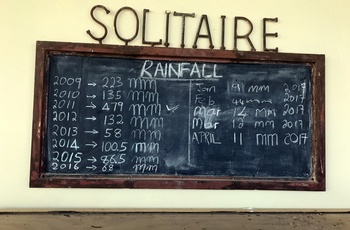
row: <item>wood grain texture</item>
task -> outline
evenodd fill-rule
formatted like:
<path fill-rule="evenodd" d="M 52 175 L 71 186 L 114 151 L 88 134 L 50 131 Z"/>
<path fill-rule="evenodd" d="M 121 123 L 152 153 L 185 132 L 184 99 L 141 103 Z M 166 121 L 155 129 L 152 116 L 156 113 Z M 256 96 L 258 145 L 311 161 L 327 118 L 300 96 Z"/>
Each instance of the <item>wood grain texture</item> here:
<path fill-rule="evenodd" d="M 240 230 L 249 229 L 274 230 L 281 229 L 285 230 L 296 229 L 302 230 L 319 229 L 333 230 L 334 229 L 350 229 L 350 215 L 347 213 L 89 213 L 60 212 L 56 213 L 2 213 L 0 216 L 0 229 L 13 230 L 31 230 L 35 229 L 66 230 L 81 230 L 94 229 L 109 230 L 122 229 L 126 230 L 137 229 L 141 229 L 145 230 L 152 229 L 172 230 L 197 229 L 203 230 L 216 229 L 235 229 Z"/>

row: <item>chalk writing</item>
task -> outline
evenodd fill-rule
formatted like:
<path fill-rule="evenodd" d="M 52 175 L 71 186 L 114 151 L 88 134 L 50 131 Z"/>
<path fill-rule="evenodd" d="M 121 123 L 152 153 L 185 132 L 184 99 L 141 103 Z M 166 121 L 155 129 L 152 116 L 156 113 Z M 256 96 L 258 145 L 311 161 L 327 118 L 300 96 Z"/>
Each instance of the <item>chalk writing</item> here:
<path fill-rule="evenodd" d="M 295 76 L 287 74 L 295 70 L 289 65 L 266 65 L 223 64 L 182 61 L 140 60 L 117 59 L 108 61 L 104 59 L 92 57 L 84 61 L 75 61 L 81 67 L 65 71 L 56 71 L 56 67 L 52 69 L 48 101 L 48 132 L 47 145 L 49 150 L 46 170 L 53 173 L 130 174 L 164 174 L 207 175 L 208 171 L 220 175 L 227 173 L 231 175 L 249 176 L 258 174 L 258 170 L 271 176 L 280 175 L 269 166 L 284 159 L 302 159 L 309 164 L 309 159 L 305 160 L 306 152 L 310 150 L 311 143 L 310 118 L 312 114 L 310 94 L 311 81 L 308 77 L 309 67 L 299 67 Z M 309 172 L 304 169 L 290 167 L 287 175 L 296 174 L 301 177 Z M 59 66 L 54 60 L 51 65 Z M 279 71 L 280 67 L 289 71 Z"/>
<path fill-rule="evenodd" d="M 150 60 L 146 60 L 141 68 L 140 77 L 161 78 L 206 78 L 204 79 L 213 78 L 221 78 L 224 76 L 217 74 L 217 64 L 209 64 L 201 63 L 201 64 L 194 62 L 195 63 L 181 62 L 170 62 L 166 63 L 162 62 L 157 62 Z"/>

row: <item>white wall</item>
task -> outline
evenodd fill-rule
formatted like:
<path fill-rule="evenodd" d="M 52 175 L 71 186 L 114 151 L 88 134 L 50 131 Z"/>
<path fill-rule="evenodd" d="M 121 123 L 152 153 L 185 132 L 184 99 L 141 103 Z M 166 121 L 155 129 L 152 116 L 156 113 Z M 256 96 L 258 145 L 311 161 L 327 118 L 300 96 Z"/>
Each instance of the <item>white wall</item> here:
<path fill-rule="evenodd" d="M 40 0 L 0 0 L 0 157 L 0 209 L 28 209 L 42 208 L 46 209 L 85 208 L 192 208 L 226 209 L 265 208 L 350 209 L 350 151 L 348 146 L 350 125 L 349 115 L 350 81 L 349 75 L 350 31 L 349 27 L 350 17 L 350 1 L 344 0 L 222 0 L 218 1 L 200 0 L 122 0 L 116 1 L 98 0 L 58 0 L 54 1 Z M 122 44 L 113 33 L 113 18 L 116 11 L 125 5 L 135 9 L 141 18 L 143 9 L 150 9 L 148 27 L 150 40 L 164 39 L 165 10 L 196 13 L 196 18 L 187 21 L 186 42 L 187 48 L 192 45 L 201 14 L 207 14 L 210 22 L 215 48 L 220 48 L 221 15 L 226 15 L 227 32 L 226 45 L 228 50 L 233 48 L 233 19 L 236 15 L 250 18 L 254 25 L 252 40 L 258 51 L 262 51 L 262 21 L 264 17 L 279 17 L 279 22 L 269 24 L 270 32 L 279 32 L 279 38 L 268 38 L 270 48 L 279 47 L 280 52 L 295 53 L 317 53 L 326 55 L 326 138 L 327 192 L 260 191 L 156 190 L 104 189 L 47 189 L 29 188 L 29 174 L 31 147 L 31 134 L 36 40 L 95 43 L 84 31 L 90 29 L 96 34 L 104 32 L 90 18 L 90 9 L 97 4 L 103 4 L 111 10 L 111 15 L 105 15 L 102 11 L 99 16 L 109 28 L 109 34 L 105 43 L 114 44 Z M 180 18 L 172 18 L 171 43 L 172 47 L 180 47 Z M 140 34 L 130 45 L 142 45 Z M 207 48 L 207 42 L 201 42 L 199 48 Z M 239 48 L 243 50 L 248 48 L 239 42 Z M 130 32 L 127 28 L 121 27 L 126 34 Z"/>

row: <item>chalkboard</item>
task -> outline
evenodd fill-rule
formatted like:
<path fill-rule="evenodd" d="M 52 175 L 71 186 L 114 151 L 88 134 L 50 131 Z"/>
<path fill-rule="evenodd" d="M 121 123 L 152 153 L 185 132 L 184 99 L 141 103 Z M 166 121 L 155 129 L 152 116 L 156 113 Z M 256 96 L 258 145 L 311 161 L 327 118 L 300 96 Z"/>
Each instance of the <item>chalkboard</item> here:
<path fill-rule="evenodd" d="M 37 50 L 31 181 L 31 187 L 104 187 L 127 188 L 189 188 L 220 189 L 272 189 L 325 190 L 324 149 L 324 55 L 287 54 L 177 49 L 146 47 L 137 47 L 45 42 L 37 42 Z"/>

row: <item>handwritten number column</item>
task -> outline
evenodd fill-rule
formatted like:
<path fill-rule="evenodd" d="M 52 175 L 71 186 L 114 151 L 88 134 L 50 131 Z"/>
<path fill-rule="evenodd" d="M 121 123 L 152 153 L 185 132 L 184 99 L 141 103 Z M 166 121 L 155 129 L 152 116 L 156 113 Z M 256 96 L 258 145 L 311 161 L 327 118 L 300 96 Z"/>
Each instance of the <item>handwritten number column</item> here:
<path fill-rule="evenodd" d="M 305 118 L 308 114 L 307 112 L 308 108 L 305 102 L 306 97 L 307 85 L 305 82 L 300 83 L 296 83 L 292 84 L 283 83 L 284 91 L 284 96 L 283 103 L 284 101 L 283 112 L 283 120 L 282 129 L 287 130 L 284 139 L 284 145 L 291 145 L 295 144 L 301 146 L 306 144 L 309 137 L 306 131 L 309 124 L 304 123 Z"/>
<path fill-rule="evenodd" d="M 48 119 L 52 121 L 48 127 L 49 133 L 48 148 L 51 149 L 50 154 L 50 164 L 48 165 L 49 171 L 56 172 L 73 172 L 79 170 L 83 154 L 80 150 L 80 144 L 78 140 L 78 136 L 80 132 L 78 122 L 78 102 L 80 98 L 81 78 L 75 76 L 55 75 L 52 80 L 53 80 L 49 103 L 50 111 Z"/>

